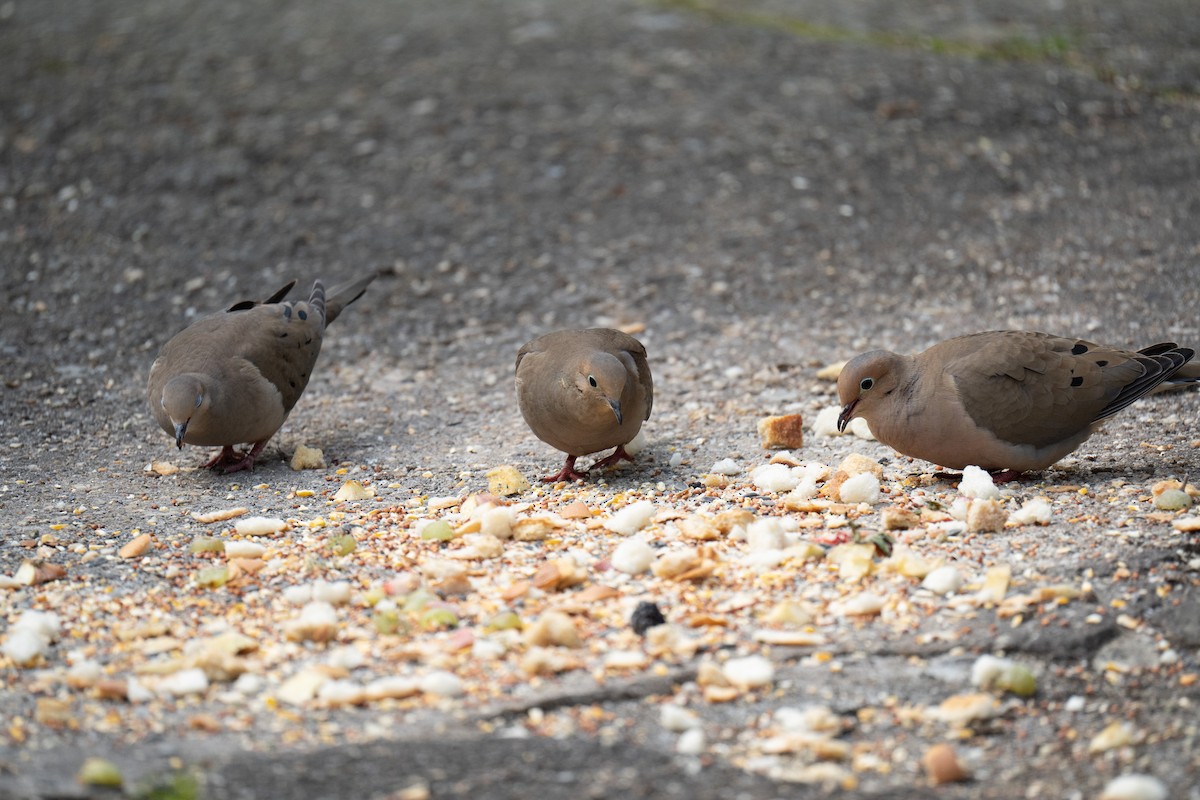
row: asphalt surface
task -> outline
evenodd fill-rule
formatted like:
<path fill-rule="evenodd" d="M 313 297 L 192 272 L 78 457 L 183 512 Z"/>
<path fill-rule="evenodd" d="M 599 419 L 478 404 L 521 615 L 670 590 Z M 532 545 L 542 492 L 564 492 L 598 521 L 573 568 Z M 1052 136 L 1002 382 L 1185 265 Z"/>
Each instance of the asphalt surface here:
<path fill-rule="evenodd" d="M 144 376 L 159 345 L 193 316 L 267 294 L 291 278 L 339 280 L 378 270 L 382 276 L 331 330 L 315 379 L 258 471 L 266 481 L 289 472 L 283 460 L 297 442 L 319 442 L 332 460 L 374 465 L 415 491 L 446 495 L 483 487 L 482 471 L 505 462 L 534 474 L 559 460 L 526 431 L 514 406 L 510 370 L 519 344 L 557 326 L 642 325 L 658 388 L 644 470 L 618 478 L 684 487 L 716 459 L 756 452 L 755 418 L 789 408 L 810 414 L 833 400 L 813 369 L 875 346 L 911 352 L 951 335 L 992 328 L 1032 328 L 1136 347 L 1167 339 L 1200 345 L 1200 18 L 1186 2 L 819 3 L 449 2 L 89 2 L 0 1 L 0 378 L 0 567 L 9 574 L 26 553 L 15 546 L 81 509 L 92 528 L 136 528 L 152 503 L 219 503 L 228 479 L 198 473 L 167 488 L 141 471 L 149 460 L 177 457 L 145 409 Z M 715 763 L 699 769 L 649 734 L 616 743 L 487 737 L 455 719 L 426 721 L 400 742 L 246 753 L 235 740 L 114 747 L 88 733 L 45 752 L 3 742 L 0 797 L 83 795 L 70 778 L 81 753 L 108 748 L 126 758 L 131 776 L 164 773 L 172 755 L 200 761 L 212 797 L 380 797 L 420 775 L 435 797 L 782 797 L 820 794 Z M 1195 394 L 1143 402 L 1049 475 L 1075 485 L 1196 475 L 1199 398 Z M 1194 672 L 1200 641 L 1200 592 L 1186 553 L 1149 535 L 1115 541 L 1102 563 L 1062 562 L 1065 575 L 1177 563 L 1178 602 L 1143 609 Z M 1182 765 L 1166 779 L 1175 797 L 1196 797 L 1197 732 L 1179 688 L 1150 680 L 1114 690 L 1174 738 L 1142 744 L 1119 770 Z M 1097 774 L 1033 757 L 951 797 L 1095 796 Z M 1006 642 L 1051 664 L 1083 662 L 1124 635 L 1112 627 Z M 854 692 L 903 686 L 933 695 L 903 655 L 865 645 L 865 659 L 884 659 L 887 669 L 864 672 Z M 832 461 L 855 446 L 814 442 L 811 457 Z M 639 700 L 612 698 L 608 705 L 637 724 Z M 668 466 L 667 446 L 687 448 L 689 469 Z M 1078 534 L 1058 525 L 1046 535 L 1068 546 Z M 840 795 L 907 797 L 896 787 Z M 14 617 L 19 602 L 0 596 L 0 609 Z"/>

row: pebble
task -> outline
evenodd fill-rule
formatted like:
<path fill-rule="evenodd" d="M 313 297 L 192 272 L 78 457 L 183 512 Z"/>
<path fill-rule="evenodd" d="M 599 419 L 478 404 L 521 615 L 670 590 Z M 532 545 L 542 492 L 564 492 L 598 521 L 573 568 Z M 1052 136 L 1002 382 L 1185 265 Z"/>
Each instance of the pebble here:
<path fill-rule="evenodd" d="M 302 584 L 285 588 L 282 593 L 283 598 L 288 604 L 301 606 L 312 600 L 312 585 L 308 584 Z"/>
<path fill-rule="evenodd" d="M 311 595 L 314 601 L 323 602 L 332 605 L 340 605 L 349 602 L 351 595 L 351 584 L 347 581 L 338 581 L 330 582 L 322 580 L 316 580 L 312 586 Z"/>
<path fill-rule="evenodd" d="M 815 615 L 811 606 L 802 601 L 786 598 L 776 603 L 762 618 L 765 623 L 785 627 L 800 627 L 808 625 L 813 622 Z"/>
<path fill-rule="evenodd" d="M 300 706 L 314 699 L 320 689 L 330 678 L 325 672 L 313 667 L 309 667 L 293 675 L 282 684 L 276 692 L 276 699 L 289 705 Z"/>
<path fill-rule="evenodd" d="M 640 636 L 644 636 L 649 629 L 665 623 L 665 618 L 656 603 L 649 601 L 640 601 L 630 616 L 630 626 L 633 631 Z"/>
<path fill-rule="evenodd" d="M 247 697 L 256 695 L 263 690 L 265 683 L 265 679 L 260 675 L 249 672 L 245 672 L 236 679 L 231 686 L 232 691 Z"/>
<path fill-rule="evenodd" d="M 334 679 L 321 685 L 315 696 L 322 704 L 330 706 L 339 706 L 358 704 L 364 699 L 364 688 L 354 681 L 342 679 Z"/>
<path fill-rule="evenodd" d="M 964 579 L 958 568 L 950 564 L 934 569 L 927 574 L 922 582 L 922 587 L 940 595 L 948 595 L 958 591 L 964 583 Z"/>
<path fill-rule="evenodd" d="M 336 635 L 338 620 L 337 613 L 332 605 L 327 602 L 314 600 L 306 604 L 297 618 L 285 624 L 285 631 L 288 638 L 297 641 L 309 640 L 314 641 L 329 641 Z"/>
<path fill-rule="evenodd" d="M 118 766 L 112 762 L 98 757 L 89 757 L 82 764 L 76 776 L 76 781 L 85 786 L 95 786 L 111 788 L 120 788 L 123 784 L 122 774 Z"/>
<path fill-rule="evenodd" d="M 143 533 L 128 542 L 119 549 L 118 556 L 123 559 L 129 559 L 138 557 L 144 554 L 152 542 L 151 535 Z"/>
<path fill-rule="evenodd" d="M 366 658 L 358 647 L 348 645 L 332 649 L 328 655 L 327 662 L 332 668 L 350 671 L 365 665 Z"/>
<path fill-rule="evenodd" d="M 667 703 L 660 707 L 660 720 L 662 727 L 669 731 L 676 732 L 683 732 L 700 726 L 700 720 L 696 713 L 675 703 Z"/>
<path fill-rule="evenodd" d="M 155 695 L 150 689 L 135 678 L 132 677 L 128 679 L 126 686 L 126 699 L 132 704 L 147 703 L 154 699 Z"/>
<path fill-rule="evenodd" d="M 632 575 L 639 574 L 647 570 L 655 558 L 656 550 L 639 537 L 631 537 L 617 546 L 611 557 L 611 563 L 613 568 L 621 572 Z"/>
<path fill-rule="evenodd" d="M 540 616 L 525 629 L 524 637 L 527 644 L 537 647 L 556 645 L 572 648 L 581 646 L 582 642 L 574 622 L 569 615 L 558 611 L 548 611 Z"/>
<path fill-rule="evenodd" d="M 707 746 L 706 738 L 703 731 L 699 728 L 693 728 L 683 732 L 678 739 L 676 746 L 676 751 L 682 755 L 686 755 L 697 756 L 703 754 Z"/>
<path fill-rule="evenodd" d="M 962 782 L 968 778 L 969 774 L 960 762 L 954 749 L 949 743 L 939 743 L 932 746 L 927 750 L 922 758 L 922 765 L 932 784 L 937 785 L 947 783 Z"/>
<path fill-rule="evenodd" d="M 993 499 L 1000 496 L 1000 492 L 989 473 L 979 467 L 968 465 L 963 469 L 962 476 L 959 486 L 959 492 L 966 497 L 984 499 Z"/>
<path fill-rule="evenodd" d="M 609 670 L 631 670 L 644 669 L 648 663 L 648 656 L 640 650 L 613 650 L 607 652 L 604 657 L 604 669 Z"/>
<path fill-rule="evenodd" d="M 626 506 L 610 516 L 608 520 L 604 522 L 604 527 L 613 532 L 624 535 L 632 535 L 646 526 L 655 513 L 656 509 L 653 503 L 649 501 L 637 501 Z"/>
<path fill-rule="evenodd" d="M 727 681 L 742 690 L 762 687 L 770 685 L 774 681 L 775 668 L 771 661 L 764 657 L 755 655 L 729 659 L 722 668 L 722 673 Z"/>
<path fill-rule="evenodd" d="M 364 689 L 364 696 L 368 699 L 373 700 L 389 698 L 404 698 L 417 694 L 421 691 L 418 682 L 411 678 L 393 675 L 376 679 L 367 684 Z"/>
<path fill-rule="evenodd" d="M 1134 733 L 1132 728 L 1125 722 L 1118 720 L 1111 723 L 1091 739 L 1088 745 L 1088 752 L 1094 754 L 1103 752 L 1132 744 L 1134 740 Z"/>
<path fill-rule="evenodd" d="M 464 685 L 462 679 L 453 673 L 445 670 L 437 670 L 422 677 L 417 684 L 423 693 L 439 696 L 448 697 L 458 696 L 464 693 Z"/>
<path fill-rule="evenodd" d="M 869 592 L 863 592 L 852 596 L 843 601 L 837 607 L 843 616 L 871 616 L 879 614 L 883 607 L 883 599 L 879 595 Z"/>
<path fill-rule="evenodd" d="M 872 504 L 879 501 L 880 495 L 880 481 L 872 472 L 862 472 L 845 480 L 840 487 L 840 500 L 844 503 L 865 503 Z"/>
<path fill-rule="evenodd" d="M 946 699 L 940 704 L 927 710 L 927 716 L 957 726 L 965 726 L 973 721 L 991 718 L 999 714 L 999 703 L 991 694 L 977 693 L 954 695 Z"/>
<path fill-rule="evenodd" d="M 259 558 L 265 553 L 266 549 L 263 545 L 253 542 L 242 540 L 231 540 L 226 542 L 225 541 L 224 552 L 227 558 Z"/>
<path fill-rule="evenodd" d="M 203 670 L 198 668 L 192 668 L 179 671 L 168 676 L 158 684 L 157 690 L 160 695 L 171 697 L 178 697 L 193 694 L 200 694 L 208 690 L 209 682 L 207 676 Z"/>
<path fill-rule="evenodd" d="M 1164 782 L 1153 776 L 1142 774 L 1125 774 L 1111 781 L 1106 785 L 1100 796 L 1100 800 L 1167 800 L 1169 794 Z"/>

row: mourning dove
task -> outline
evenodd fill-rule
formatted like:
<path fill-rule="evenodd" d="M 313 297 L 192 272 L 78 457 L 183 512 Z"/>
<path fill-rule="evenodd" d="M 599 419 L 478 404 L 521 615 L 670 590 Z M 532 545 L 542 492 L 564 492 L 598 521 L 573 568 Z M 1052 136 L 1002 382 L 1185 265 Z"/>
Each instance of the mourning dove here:
<path fill-rule="evenodd" d="M 151 367 L 148 382 L 148 400 L 151 412 L 163 430 L 175 438 L 176 445 L 222 446 L 221 452 L 203 466 L 230 472 L 251 469 L 257 456 L 286 419 L 306 387 L 321 347 L 324 329 L 348 305 L 362 295 L 374 275 L 334 289 L 327 298 L 323 283 L 317 279 L 307 300 L 282 301 L 295 284 L 294 280 L 262 302 L 242 301 L 223 311 L 197 320 L 164 344 Z M 251 442 L 250 451 L 238 453 L 233 445 Z"/>
<path fill-rule="evenodd" d="M 616 447 L 615 452 L 593 464 L 592 468 L 608 466 L 622 459 L 633 460 L 623 447 L 637 435 L 644 420 L 650 417 L 653 400 L 653 382 L 644 346 L 637 339 L 614 329 L 599 328 L 584 330 L 561 330 L 537 337 L 520 348 L 516 362 L 516 390 L 521 413 L 536 437 L 568 455 L 561 472 L 541 479 L 548 482 L 582 479 L 587 471 L 574 468 L 577 457 Z"/>
<path fill-rule="evenodd" d="M 842 431 L 853 417 L 864 417 L 876 439 L 904 454 L 957 470 L 972 465 L 997 472 L 1000 480 L 1012 480 L 1022 472 L 1042 470 L 1076 449 L 1107 419 L 1168 379 L 1188 381 L 1200 380 L 1200 365 L 1186 365 L 1195 351 L 1166 342 L 1134 352 L 1097 345 L 1087 341 L 1026 331 L 990 331 L 950 339 L 912 357 L 881 350 L 861 354 L 845 365 L 838 379 L 838 395 L 844 406 L 837 422 Z"/>

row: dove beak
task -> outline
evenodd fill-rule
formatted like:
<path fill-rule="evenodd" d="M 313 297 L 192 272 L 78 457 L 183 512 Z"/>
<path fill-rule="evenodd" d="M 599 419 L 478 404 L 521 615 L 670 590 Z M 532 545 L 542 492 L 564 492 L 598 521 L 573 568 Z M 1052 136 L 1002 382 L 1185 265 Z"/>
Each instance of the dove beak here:
<path fill-rule="evenodd" d="M 610 400 L 609 404 L 616 418 L 619 425 L 623 424 L 623 417 L 619 401 L 614 400 Z"/>
<path fill-rule="evenodd" d="M 187 428 L 188 422 L 184 421 L 175 425 L 175 438 L 178 449 L 182 449 Z"/>
<path fill-rule="evenodd" d="M 853 417 L 855 408 L 859 402 L 856 398 L 855 400 L 845 405 L 841 411 L 837 420 L 837 428 L 840 433 L 844 432 L 850 421 Z"/>

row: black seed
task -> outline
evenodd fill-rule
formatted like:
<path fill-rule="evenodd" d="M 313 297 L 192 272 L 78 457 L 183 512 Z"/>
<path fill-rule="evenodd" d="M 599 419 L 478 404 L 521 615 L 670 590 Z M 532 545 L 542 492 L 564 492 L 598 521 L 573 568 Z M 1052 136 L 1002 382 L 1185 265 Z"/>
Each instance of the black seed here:
<path fill-rule="evenodd" d="M 637 606 L 630 617 L 630 626 L 636 634 L 643 636 L 649 628 L 665 623 L 665 618 L 655 603 L 648 601 L 642 601 Z"/>
<path fill-rule="evenodd" d="M 1083 383 L 1083 378 L 1080 376 L 1076 376 L 1071 378 L 1071 387 L 1080 387 Z"/>
<path fill-rule="evenodd" d="M 1072 349 L 1072 354 L 1077 355 L 1081 355 L 1087 352 L 1089 348 L 1083 343 L 1076 343 Z"/>

